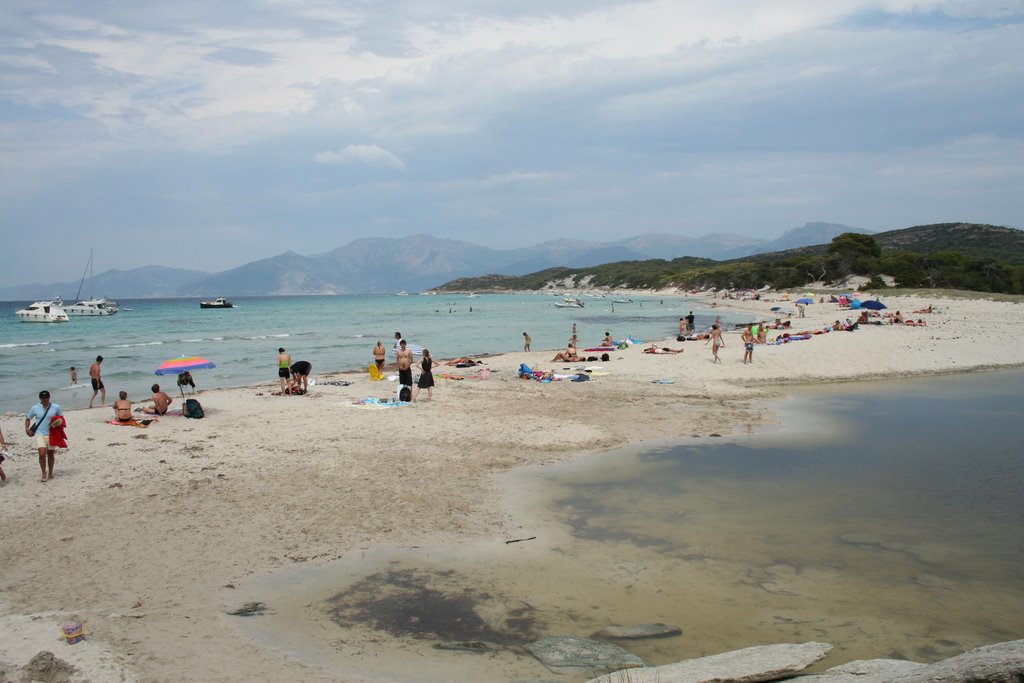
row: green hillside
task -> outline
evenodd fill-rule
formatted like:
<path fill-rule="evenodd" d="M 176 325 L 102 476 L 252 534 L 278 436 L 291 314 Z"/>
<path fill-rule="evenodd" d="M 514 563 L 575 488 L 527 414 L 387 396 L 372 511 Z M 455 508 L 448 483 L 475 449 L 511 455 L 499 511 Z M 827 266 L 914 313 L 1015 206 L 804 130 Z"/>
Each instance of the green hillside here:
<path fill-rule="evenodd" d="M 838 236 L 829 244 L 759 255 L 727 261 L 686 257 L 670 260 L 625 261 L 584 268 L 555 268 L 520 277 L 495 275 L 457 280 L 443 285 L 439 290 L 540 289 L 548 282 L 564 280 L 570 277 L 594 287 L 624 287 L 640 289 L 681 288 L 757 288 L 768 285 L 778 288 L 796 288 L 815 281 L 839 281 L 850 275 L 872 277 L 871 288 L 885 287 L 879 275 L 893 276 L 898 287 L 947 288 L 1016 294 L 1024 293 L 1024 231 L 989 225 L 951 223 L 921 226 L 875 234 L 871 236 L 849 233 Z"/>

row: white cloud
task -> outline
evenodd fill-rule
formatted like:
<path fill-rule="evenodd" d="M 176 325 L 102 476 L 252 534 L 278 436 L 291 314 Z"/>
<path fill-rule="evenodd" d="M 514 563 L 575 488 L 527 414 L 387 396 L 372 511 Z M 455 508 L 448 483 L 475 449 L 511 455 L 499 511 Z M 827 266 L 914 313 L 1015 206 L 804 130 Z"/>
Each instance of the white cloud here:
<path fill-rule="evenodd" d="M 405 169 L 405 162 L 393 153 L 375 145 L 350 145 L 337 151 L 325 151 L 317 153 L 314 157 L 315 162 L 328 165 L 364 165 L 395 169 L 401 171 Z"/>

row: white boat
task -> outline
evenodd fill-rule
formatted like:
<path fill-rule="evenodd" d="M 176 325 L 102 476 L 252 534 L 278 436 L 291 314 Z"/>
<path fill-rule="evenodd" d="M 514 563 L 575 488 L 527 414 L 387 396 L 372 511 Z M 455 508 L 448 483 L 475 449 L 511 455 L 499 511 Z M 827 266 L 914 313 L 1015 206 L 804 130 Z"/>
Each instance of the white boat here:
<path fill-rule="evenodd" d="M 585 307 L 583 302 L 575 298 L 566 298 L 561 302 L 555 303 L 555 307 L 566 308 L 581 308 Z"/>
<path fill-rule="evenodd" d="M 234 308 L 234 304 L 225 298 L 223 297 L 219 297 L 212 301 L 200 301 L 200 307 L 205 309 L 208 308 Z"/>
<path fill-rule="evenodd" d="M 17 310 L 16 315 L 23 322 L 40 322 L 47 323 L 68 322 L 69 318 L 61 304 L 62 300 L 58 298 L 54 300 L 34 302 L 26 308 Z"/>
<path fill-rule="evenodd" d="M 81 300 L 72 305 L 64 306 L 65 312 L 70 316 L 100 316 L 113 315 L 119 311 L 117 302 L 110 300 L 105 297 L 97 299 L 87 299 Z"/>
<path fill-rule="evenodd" d="M 618 304 L 629 304 L 633 303 L 633 299 L 616 299 L 612 302 Z"/>
<path fill-rule="evenodd" d="M 470 298 L 470 299 L 474 298 L 478 298 L 478 295 L 474 293 L 470 292 L 472 293 L 467 294 L 466 298 Z"/>
<path fill-rule="evenodd" d="M 104 316 L 116 314 L 119 309 L 116 301 L 109 300 L 105 297 L 83 299 L 79 298 L 87 275 L 90 280 L 90 286 L 92 286 L 93 276 L 93 251 L 90 249 L 90 255 L 75 298 L 77 303 L 63 307 L 68 316 Z"/>

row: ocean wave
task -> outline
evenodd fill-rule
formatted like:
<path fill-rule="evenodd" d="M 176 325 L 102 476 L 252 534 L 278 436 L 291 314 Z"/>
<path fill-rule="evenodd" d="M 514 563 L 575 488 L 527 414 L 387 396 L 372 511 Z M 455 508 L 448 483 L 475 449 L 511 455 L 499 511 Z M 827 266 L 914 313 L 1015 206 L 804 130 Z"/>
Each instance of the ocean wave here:
<path fill-rule="evenodd" d="M 25 347 L 46 346 L 50 344 L 50 342 L 29 342 L 27 343 L 14 343 L 0 344 L 0 348 L 12 348 Z"/>
<path fill-rule="evenodd" d="M 283 338 L 288 337 L 291 335 L 288 333 L 285 333 L 281 334 L 269 335 L 270 338 Z"/>
<path fill-rule="evenodd" d="M 185 343 L 191 343 L 200 342 L 204 340 L 200 338 L 196 339 L 183 339 L 179 340 L 180 342 Z"/>
<path fill-rule="evenodd" d="M 214 341 L 223 341 L 224 339 L 224 337 L 212 337 L 211 340 Z"/>
<path fill-rule="evenodd" d="M 163 345 L 164 342 L 160 341 L 154 341 L 150 342 L 144 342 L 129 344 L 123 344 L 113 345 L 109 348 L 126 348 L 137 347 L 150 346 Z"/>

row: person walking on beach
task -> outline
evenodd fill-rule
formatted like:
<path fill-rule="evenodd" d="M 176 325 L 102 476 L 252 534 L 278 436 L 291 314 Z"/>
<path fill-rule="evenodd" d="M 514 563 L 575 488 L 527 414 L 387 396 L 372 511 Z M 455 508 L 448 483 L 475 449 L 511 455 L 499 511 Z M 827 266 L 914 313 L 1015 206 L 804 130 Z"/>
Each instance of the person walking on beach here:
<path fill-rule="evenodd" d="M 718 324 L 713 324 L 711 334 L 705 344 L 712 343 L 713 362 L 720 364 L 721 360 L 718 355 L 719 348 L 725 346 L 720 327 Z"/>
<path fill-rule="evenodd" d="M 386 350 L 381 341 L 382 340 L 378 340 L 373 350 L 373 358 L 378 371 L 383 372 L 386 360 Z"/>
<path fill-rule="evenodd" d="M 47 390 L 39 391 L 39 402 L 28 411 L 24 425 L 25 433 L 33 440 L 38 451 L 42 482 L 54 479 L 55 446 L 50 444 L 50 434 L 51 424 L 54 419 L 60 417 L 63 421 L 63 413 L 61 408 L 58 404 L 50 402 L 50 394 Z"/>
<path fill-rule="evenodd" d="M 524 349 L 523 347 L 524 352 L 530 352 L 531 348 L 532 338 L 524 330 L 523 334 L 524 342 Z"/>
<path fill-rule="evenodd" d="M 70 374 L 71 386 L 77 386 L 77 382 L 78 378 L 76 367 L 72 366 L 70 368 Z"/>
<path fill-rule="evenodd" d="M 132 402 L 127 397 L 127 392 L 123 390 L 119 392 L 119 399 L 114 402 L 112 406 L 117 420 L 123 423 L 129 423 L 132 419 Z"/>
<path fill-rule="evenodd" d="M 397 364 L 399 376 L 399 385 L 404 386 L 413 387 L 412 374 L 413 354 L 407 347 L 407 342 L 403 339 L 399 341 L 399 348 L 397 352 Z"/>
<path fill-rule="evenodd" d="M 432 374 L 432 366 L 433 362 L 428 349 L 424 349 L 419 365 L 421 372 L 411 399 L 412 402 L 416 402 L 417 397 L 421 389 L 426 388 L 428 393 L 428 401 L 432 400 L 432 389 L 435 383 Z"/>
<path fill-rule="evenodd" d="M 692 309 L 686 317 L 685 315 L 686 325 L 686 332 L 692 334 L 695 330 L 695 318 Z"/>
<path fill-rule="evenodd" d="M 752 356 L 755 340 L 755 336 L 752 328 L 753 324 L 749 322 L 742 335 L 745 350 L 743 364 L 752 363 Z"/>
<path fill-rule="evenodd" d="M 152 398 L 154 405 L 144 407 L 143 412 L 147 414 L 158 415 L 166 415 L 168 409 L 173 400 L 167 393 L 161 390 L 159 384 L 155 384 L 151 386 Z"/>
<path fill-rule="evenodd" d="M 98 355 L 95 361 L 90 368 L 89 373 L 91 380 L 93 390 L 93 394 L 87 407 L 91 409 L 97 393 L 101 393 L 101 405 L 105 405 L 105 387 L 102 381 L 101 374 L 101 364 L 104 360 L 102 356 Z"/>
<path fill-rule="evenodd" d="M 290 375 L 290 367 L 292 363 L 291 356 L 287 354 L 284 347 L 280 347 L 278 351 L 279 352 L 278 361 L 278 373 L 281 392 L 282 396 L 287 394 L 288 382 Z"/>

